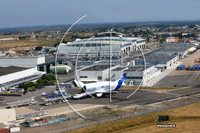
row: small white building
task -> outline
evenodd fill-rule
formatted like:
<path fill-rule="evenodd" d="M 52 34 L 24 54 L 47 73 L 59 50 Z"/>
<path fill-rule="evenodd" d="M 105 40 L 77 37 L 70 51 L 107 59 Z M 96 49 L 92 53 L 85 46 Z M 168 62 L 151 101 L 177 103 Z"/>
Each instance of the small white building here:
<path fill-rule="evenodd" d="M 14 121 L 16 120 L 16 114 L 15 109 L 0 109 L 0 123 L 4 123 Z"/>

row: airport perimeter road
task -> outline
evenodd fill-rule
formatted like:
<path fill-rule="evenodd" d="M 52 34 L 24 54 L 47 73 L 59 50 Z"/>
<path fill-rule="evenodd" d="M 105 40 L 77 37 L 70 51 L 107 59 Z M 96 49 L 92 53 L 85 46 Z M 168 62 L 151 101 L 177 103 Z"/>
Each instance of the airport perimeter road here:
<path fill-rule="evenodd" d="M 0 102 L 0 107 L 3 106 L 7 105 L 5 103 L 18 101 L 22 100 L 29 99 L 32 97 L 36 97 L 41 96 L 43 92 L 49 93 L 55 91 L 55 88 L 57 87 L 53 86 L 45 86 L 45 88 L 40 89 L 36 91 L 30 92 L 27 93 L 27 94 L 20 97 L 21 96 L 0 96 L 5 98 L 5 100 Z"/>
<path fill-rule="evenodd" d="M 83 99 L 75 100 L 70 99 L 69 103 L 73 106 L 79 105 L 79 106 L 83 105 L 85 107 L 91 105 L 89 106 L 102 105 L 118 105 L 125 106 L 135 104 L 140 104 L 152 101 L 152 102 L 155 101 L 170 98 L 174 97 L 174 94 L 160 93 L 138 90 L 133 96 L 128 99 L 126 97 L 131 94 L 134 90 L 123 90 L 123 93 L 119 93 L 115 94 L 112 95 L 112 100 L 111 104 L 109 101 L 110 101 L 109 95 L 104 96 L 106 97 L 98 98 L 94 98 L 88 97 Z M 69 106 L 65 103 L 57 104 L 49 106 L 45 106 L 43 105 L 44 103 L 41 99 L 41 95 L 40 97 L 36 97 L 36 99 L 38 102 L 38 104 L 33 106 L 27 106 L 28 108 L 33 110 L 37 110 L 42 107 L 46 110 L 54 108 L 60 108 L 58 107 Z M 74 94 L 80 92 L 80 90 L 78 89 L 73 89 L 73 94 Z M 72 94 L 72 93 L 69 92 L 69 94 Z"/>
<path fill-rule="evenodd" d="M 166 92 L 160 93 L 162 92 L 154 92 L 150 90 L 142 89 L 137 91 L 134 95 L 127 99 L 126 97 L 131 94 L 134 90 L 123 90 L 123 93 L 117 93 L 112 95 L 112 101 L 110 104 L 110 100 L 109 95 L 104 96 L 106 97 L 96 98 L 92 99 L 94 98 L 89 97 L 82 99 L 75 100 L 71 99 L 69 101 L 73 108 L 77 110 L 83 110 L 91 108 L 95 108 L 101 106 L 114 105 L 118 105 L 122 107 L 125 106 L 143 104 L 153 103 L 161 101 L 164 101 L 168 99 L 173 99 L 177 97 L 182 96 L 186 94 L 193 94 L 199 92 L 200 92 L 200 87 L 194 87 L 190 88 L 184 88 L 175 90 L 171 90 Z M 61 113 L 65 112 L 73 112 L 71 108 L 69 107 L 67 103 L 62 103 L 49 106 L 45 106 L 44 103 L 45 103 L 42 99 L 41 101 L 42 96 L 35 97 L 38 102 L 37 105 L 22 107 L 17 108 L 16 110 L 18 114 L 20 114 L 22 109 L 24 113 L 27 113 L 37 111 L 41 108 L 44 108 L 44 110 L 48 111 L 48 115 Z M 80 89 L 69 89 L 68 93 L 72 95 L 80 92 Z"/>
<path fill-rule="evenodd" d="M 154 85 L 156 87 L 171 87 L 175 85 L 180 86 L 194 86 L 200 84 L 200 81 L 195 80 L 200 76 L 200 71 L 183 70 L 176 70 L 176 69 L 174 70 L 161 80 Z M 183 63 L 181 64 L 186 66 L 187 68 L 189 64 L 191 66 L 196 65 L 198 65 L 193 61 L 196 61 L 194 60 L 200 56 L 200 50 L 199 50 L 194 53 L 188 56 L 190 57 L 182 59 L 179 61 Z"/>

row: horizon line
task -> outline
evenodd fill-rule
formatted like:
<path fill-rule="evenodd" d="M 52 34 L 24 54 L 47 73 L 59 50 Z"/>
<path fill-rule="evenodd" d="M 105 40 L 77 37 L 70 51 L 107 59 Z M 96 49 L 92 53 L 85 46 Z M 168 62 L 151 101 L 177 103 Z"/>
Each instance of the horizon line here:
<path fill-rule="evenodd" d="M 192 20 L 163 20 L 147 21 L 135 21 L 119 22 L 107 22 L 91 23 L 80 23 L 76 25 L 86 25 L 91 24 L 89 25 L 102 24 L 116 24 L 131 23 L 156 23 L 163 22 L 161 23 L 165 22 L 169 23 L 172 22 L 170 23 L 183 22 L 196 22 L 194 21 L 200 22 L 200 19 L 195 20 L 196 19 Z M 15 29 L 22 28 L 28 28 L 32 27 L 33 28 L 42 27 L 46 27 L 50 26 L 48 27 L 62 26 L 66 26 L 70 25 L 69 26 L 72 24 L 51 24 L 49 25 L 39 25 L 25 26 L 21 26 L 5 27 L 0 27 L 0 30 L 5 29 L 13 29 L 17 28 Z"/>

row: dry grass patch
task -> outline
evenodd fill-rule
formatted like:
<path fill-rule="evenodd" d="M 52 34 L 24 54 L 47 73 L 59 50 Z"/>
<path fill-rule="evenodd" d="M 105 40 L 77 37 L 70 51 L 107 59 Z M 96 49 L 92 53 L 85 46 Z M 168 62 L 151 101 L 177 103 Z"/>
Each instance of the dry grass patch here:
<path fill-rule="evenodd" d="M 185 131 L 189 132 L 191 130 L 190 129 L 187 125 L 187 124 L 192 126 L 193 124 L 194 128 L 193 131 L 200 131 L 200 126 L 196 126 L 200 124 L 200 103 L 195 103 L 190 105 L 189 105 L 172 109 L 166 111 L 140 116 L 122 120 L 117 121 L 98 125 L 84 128 L 71 131 L 68 133 L 91 133 L 98 132 L 96 133 L 116 132 L 167 132 L 173 130 L 173 132 L 178 131 L 178 132 Z M 165 122 L 157 122 L 157 116 L 161 116 L 163 115 L 168 115 L 169 117 L 169 121 Z M 157 124 L 176 124 L 176 128 L 157 128 Z"/>

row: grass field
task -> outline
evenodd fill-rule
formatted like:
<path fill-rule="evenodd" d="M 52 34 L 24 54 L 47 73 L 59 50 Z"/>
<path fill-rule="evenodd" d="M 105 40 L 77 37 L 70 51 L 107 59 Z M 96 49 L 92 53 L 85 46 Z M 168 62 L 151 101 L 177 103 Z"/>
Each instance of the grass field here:
<path fill-rule="evenodd" d="M 18 47 L 25 47 L 30 46 L 30 39 L 23 39 L 25 40 L 21 40 L 7 41 L 0 41 L 0 50 L 8 50 L 9 48 Z M 54 44 L 58 42 L 58 40 L 52 39 L 46 40 L 45 37 L 41 37 L 36 39 L 38 41 L 32 41 L 32 46 L 53 46 Z M 26 36 L 24 35 L 8 35 L 6 36 L 0 36 L 0 38 L 18 38 L 20 36 Z M 27 36 L 29 36 L 28 34 Z M 31 35 L 32 37 L 32 34 Z"/>
<path fill-rule="evenodd" d="M 200 130 L 200 103 L 195 103 L 193 104 L 168 110 L 160 112 L 131 118 L 117 121 L 109 123 L 102 124 L 94 126 L 84 128 L 71 131 L 68 133 L 92 133 L 97 132 L 101 133 L 114 132 L 119 133 L 123 132 L 138 133 L 148 132 L 152 133 L 169 132 L 195 132 L 199 132 Z M 169 121 L 165 122 L 157 122 L 156 116 L 160 116 L 164 115 L 168 115 L 169 117 Z M 157 124 L 176 124 L 176 128 L 159 128 L 158 129 Z"/>

